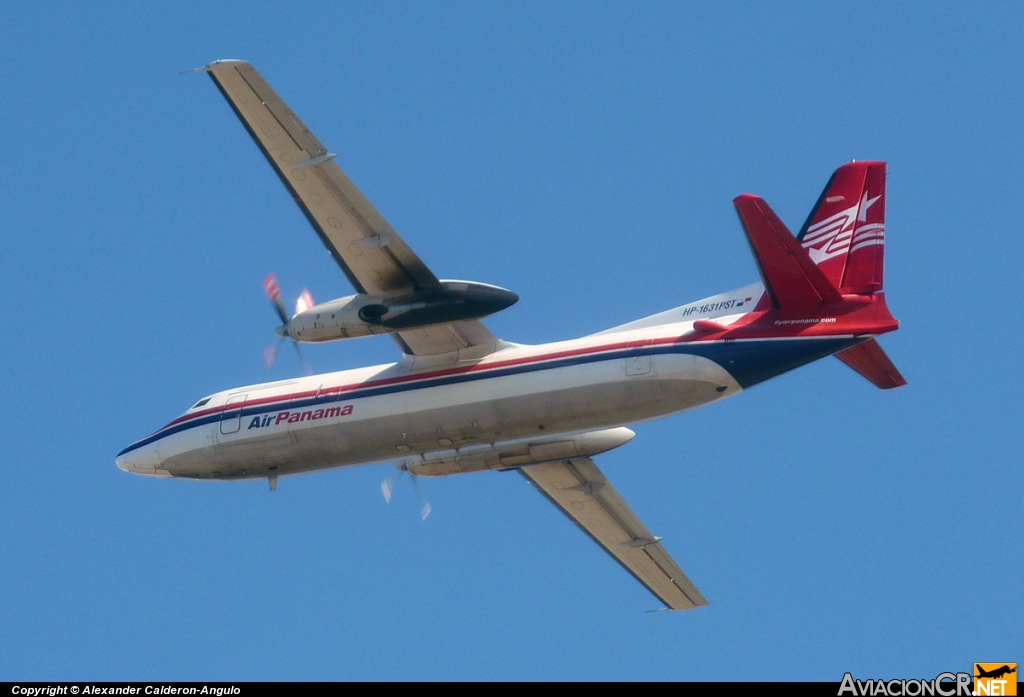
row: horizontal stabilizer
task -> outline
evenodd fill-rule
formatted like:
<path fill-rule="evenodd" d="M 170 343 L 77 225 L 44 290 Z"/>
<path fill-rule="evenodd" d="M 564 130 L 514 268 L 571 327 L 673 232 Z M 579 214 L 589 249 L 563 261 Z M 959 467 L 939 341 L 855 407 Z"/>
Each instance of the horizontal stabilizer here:
<path fill-rule="evenodd" d="M 874 338 L 859 345 L 846 349 L 835 354 L 837 358 L 881 389 L 890 389 L 906 385 L 906 381 Z"/>
<path fill-rule="evenodd" d="M 840 293 L 815 264 L 806 251 L 762 198 L 744 193 L 733 201 L 756 260 L 767 291 L 774 307 L 785 310 L 808 311 L 819 307 L 822 302 L 842 300 Z"/>

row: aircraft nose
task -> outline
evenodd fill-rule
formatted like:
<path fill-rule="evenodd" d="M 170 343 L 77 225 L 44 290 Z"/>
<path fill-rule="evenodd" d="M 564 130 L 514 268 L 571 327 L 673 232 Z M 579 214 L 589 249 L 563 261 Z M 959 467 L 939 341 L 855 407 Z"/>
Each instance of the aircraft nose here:
<path fill-rule="evenodd" d="M 127 448 L 116 456 L 116 463 L 119 468 L 130 473 L 154 476 L 166 476 L 166 472 L 158 469 L 161 463 L 158 450 L 155 444 L 149 444 L 144 446 Z"/>

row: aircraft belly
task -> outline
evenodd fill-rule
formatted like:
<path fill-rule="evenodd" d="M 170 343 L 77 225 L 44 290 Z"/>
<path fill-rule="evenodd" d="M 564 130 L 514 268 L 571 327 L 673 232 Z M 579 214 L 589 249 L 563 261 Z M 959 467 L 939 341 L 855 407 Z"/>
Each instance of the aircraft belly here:
<path fill-rule="evenodd" d="M 220 436 L 211 428 L 216 445 L 202 445 L 210 440 L 193 438 L 194 449 L 183 448 L 185 442 L 161 445 L 161 452 L 178 452 L 165 458 L 162 465 L 175 476 L 242 478 L 285 474 L 406 457 L 410 455 L 471 445 L 530 437 L 542 432 L 551 434 L 607 428 L 664 416 L 740 392 L 740 386 L 718 364 L 696 355 L 670 353 L 651 356 L 648 372 L 631 375 L 625 359 L 620 358 L 503 376 L 420 388 L 351 400 L 351 415 L 328 423 L 300 422 L 285 430 L 250 435 L 245 427 L 233 438 Z"/>

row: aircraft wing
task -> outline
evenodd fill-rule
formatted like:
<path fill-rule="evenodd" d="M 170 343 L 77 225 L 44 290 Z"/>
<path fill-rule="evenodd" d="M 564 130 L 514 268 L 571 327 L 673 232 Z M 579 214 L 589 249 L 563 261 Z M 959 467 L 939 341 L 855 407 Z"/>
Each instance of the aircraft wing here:
<path fill-rule="evenodd" d="M 334 157 L 250 64 L 239 60 L 220 60 L 199 69 L 209 74 L 357 292 L 388 297 L 399 296 L 417 290 L 439 287 L 439 280 L 405 242 L 334 161 Z M 401 333 L 397 343 L 408 353 L 424 354 L 443 353 L 482 344 L 497 344 L 498 340 L 478 321 L 463 321 L 445 325 L 437 325 Z"/>
<path fill-rule="evenodd" d="M 668 607 L 673 610 L 686 610 L 706 605 L 707 601 L 667 552 L 611 485 L 590 458 L 575 458 L 568 460 L 524 467 L 518 470 L 548 498 Z"/>
<path fill-rule="evenodd" d="M 430 355 L 445 354 L 473 347 L 487 347 L 491 350 L 474 353 L 475 358 L 496 351 L 501 341 L 478 320 L 465 320 L 444 324 L 439 324 L 398 332 L 390 333 L 404 354 L 425 356 Z"/>

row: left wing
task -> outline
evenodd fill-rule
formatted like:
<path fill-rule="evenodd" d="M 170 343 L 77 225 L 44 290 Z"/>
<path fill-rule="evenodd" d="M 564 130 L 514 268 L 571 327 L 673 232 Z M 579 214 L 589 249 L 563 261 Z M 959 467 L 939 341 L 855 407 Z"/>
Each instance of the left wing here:
<path fill-rule="evenodd" d="M 673 610 L 685 610 L 707 605 L 707 601 L 659 542 L 630 508 L 589 457 L 523 467 L 519 471 L 541 490 L 548 498 L 668 607 Z"/>
<path fill-rule="evenodd" d="M 395 297 L 440 287 L 439 280 L 405 242 L 333 160 L 334 157 L 262 77 L 250 63 L 239 60 L 220 60 L 199 69 L 209 74 L 357 292 L 386 297 Z M 445 353 L 475 346 L 497 346 L 500 342 L 477 320 L 467 320 L 406 331 L 393 335 L 404 352 L 422 355 Z"/>

